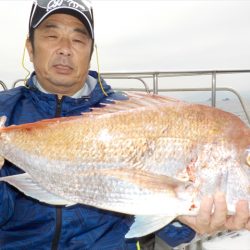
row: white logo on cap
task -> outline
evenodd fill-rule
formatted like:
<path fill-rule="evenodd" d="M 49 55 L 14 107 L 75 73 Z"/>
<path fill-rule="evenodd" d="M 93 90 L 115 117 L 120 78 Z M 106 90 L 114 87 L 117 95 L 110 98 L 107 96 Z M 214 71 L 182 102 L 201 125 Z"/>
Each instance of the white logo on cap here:
<path fill-rule="evenodd" d="M 84 11 L 89 10 L 84 5 L 80 5 L 80 4 L 73 0 L 52 0 L 48 3 L 47 7 L 47 11 L 51 11 L 50 10 L 55 8 L 58 7 L 63 6 L 61 5 L 67 6 L 78 9 L 79 8 L 83 10 Z"/>

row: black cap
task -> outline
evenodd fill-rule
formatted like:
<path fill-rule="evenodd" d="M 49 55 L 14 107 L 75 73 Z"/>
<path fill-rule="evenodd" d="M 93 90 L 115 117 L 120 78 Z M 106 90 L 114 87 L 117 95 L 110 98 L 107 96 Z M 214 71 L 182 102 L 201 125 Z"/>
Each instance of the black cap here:
<path fill-rule="evenodd" d="M 30 17 L 29 26 L 29 33 L 33 29 L 37 28 L 42 21 L 47 17 L 52 14 L 58 13 L 62 13 L 72 15 L 81 20 L 87 29 L 92 39 L 94 40 L 94 29 L 93 12 L 90 0 L 35 0 L 32 6 Z"/>

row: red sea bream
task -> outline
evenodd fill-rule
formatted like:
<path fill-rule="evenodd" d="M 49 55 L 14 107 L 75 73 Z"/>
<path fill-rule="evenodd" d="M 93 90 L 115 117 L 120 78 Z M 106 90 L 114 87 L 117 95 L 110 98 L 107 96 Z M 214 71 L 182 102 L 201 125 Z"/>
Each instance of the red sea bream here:
<path fill-rule="evenodd" d="M 24 174 L 0 178 L 0 181 L 5 181 L 13 185 L 27 195 L 46 203 L 69 205 L 79 203 L 136 216 L 135 221 L 126 237 L 138 237 L 152 232 L 162 227 L 179 215 L 196 213 L 201 198 L 218 190 L 225 192 L 229 211 L 234 212 L 235 203 L 241 199 L 250 200 L 250 130 L 239 118 L 232 114 L 212 107 L 196 104 L 192 104 L 155 95 L 130 93 L 128 101 L 117 101 L 77 117 L 59 118 L 14 126 L 4 127 L 2 118 L 2 125 L 0 129 L 0 156 L 10 161 L 26 172 Z"/>

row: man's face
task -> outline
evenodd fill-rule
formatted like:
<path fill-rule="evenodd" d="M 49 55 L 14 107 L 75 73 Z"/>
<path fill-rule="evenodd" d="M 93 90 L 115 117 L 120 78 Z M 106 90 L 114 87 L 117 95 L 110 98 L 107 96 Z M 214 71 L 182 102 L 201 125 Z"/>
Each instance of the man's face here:
<path fill-rule="evenodd" d="M 82 88 L 83 84 L 84 84 L 88 73 L 91 55 L 92 41 L 86 28 L 80 20 L 70 15 L 64 14 L 53 14 L 47 18 L 35 29 L 34 38 L 34 47 L 32 47 L 30 39 L 28 39 L 26 44 L 30 57 L 31 62 L 33 62 L 37 78 L 39 82 L 45 90 L 60 95 L 72 95 Z"/>

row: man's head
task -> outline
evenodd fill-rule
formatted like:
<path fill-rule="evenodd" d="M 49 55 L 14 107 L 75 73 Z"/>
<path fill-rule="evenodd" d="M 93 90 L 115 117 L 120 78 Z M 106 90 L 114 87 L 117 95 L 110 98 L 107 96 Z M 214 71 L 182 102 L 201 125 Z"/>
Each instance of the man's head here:
<path fill-rule="evenodd" d="M 38 27 L 40 23 L 50 15 L 54 13 L 60 13 L 72 15 L 76 17 L 83 22 L 89 33 L 93 41 L 94 39 L 94 27 L 93 12 L 90 1 L 88 0 L 37 0 L 33 3 L 30 15 L 29 24 L 29 37 L 33 39 L 34 29 Z"/>
<path fill-rule="evenodd" d="M 38 0 L 33 3 L 30 17 L 29 26 L 29 37 L 26 44 L 30 57 L 31 62 L 33 62 L 38 81 L 48 91 L 63 95 L 70 95 L 79 90 L 82 86 L 87 76 L 91 57 L 93 49 L 94 37 L 93 15 L 91 6 L 89 1 L 79 0 Z"/>

